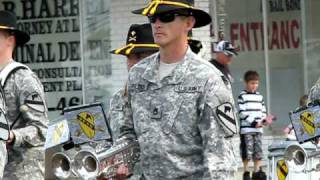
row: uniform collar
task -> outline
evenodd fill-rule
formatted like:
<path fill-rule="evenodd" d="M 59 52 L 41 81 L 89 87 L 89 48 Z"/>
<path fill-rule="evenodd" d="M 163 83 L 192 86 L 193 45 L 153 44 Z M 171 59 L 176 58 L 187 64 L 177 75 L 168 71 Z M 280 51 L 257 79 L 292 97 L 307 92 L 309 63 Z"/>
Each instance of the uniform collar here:
<path fill-rule="evenodd" d="M 1 71 L 8 65 L 14 61 L 12 58 L 5 64 L 0 64 L 0 71 Z"/>
<path fill-rule="evenodd" d="M 193 52 L 192 52 L 189 47 L 181 63 L 179 63 L 175 69 L 166 77 L 163 79 L 165 80 L 169 83 L 167 84 L 177 84 L 181 83 L 186 73 L 186 71 L 190 63 L 190 60 L 195 56 Z M 152 59 L 151 59 L 150 63 L 146 68 L 142 76 L 145 80 L 149 81 L 149 82 L 157 84 L 159 81 L 158 77 L 159 75 L 160 55 L 158 52 L 157 55 Z"/>

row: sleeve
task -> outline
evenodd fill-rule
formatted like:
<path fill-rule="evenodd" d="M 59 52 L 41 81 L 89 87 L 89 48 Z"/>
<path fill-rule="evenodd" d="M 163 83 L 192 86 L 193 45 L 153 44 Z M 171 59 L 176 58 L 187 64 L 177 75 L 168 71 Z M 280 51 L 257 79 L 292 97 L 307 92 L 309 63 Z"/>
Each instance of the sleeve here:
<path fill-rule="evenodd" d="M 219 180 L 230 179 L 234 179 L 233 174 L 236 170 L 236 163 L 235 159 L 233 146 L 231 137 L 226 138 L 229 132 L 223 127 L 225 122 L 228 121 L 229 125 L 237 126 L 237 122 L 234 110 L 234 101 L 231 92 L 225 88 L 223 82 L 218 80 L 209 80 L 206 85 L 203 96 L 202 105 L 203 109 L 200 109 L 201 113 L 200 120 L 198 127 L 202 138 L 204 161 L 204 165 L 207 170 L 205 173 L 204 178 Z"/>
<path fill-rule="evenodd" d="M 15 138 L 13 146 L 16 147 L 24 146 L 31 147 L 40 146 L 44 145 L 46 133 L 48 121 L 47 111 L 47 107 L 45 102 L 45 98 L 42 84 L 41 83 L 34 73 L 29 73 L 31 74 L 27 74 L 20 79 L 16 79 L 17 85 L 17 95 L 19 99 L 20 106 L 19 109 L 21 114 L 19 119 L 23 119 L 25 126 L 18 128 L 12 130 L 15 136 Z"/>
<path fill-rule="evenodd" d="M 125 108 L 126 101 L 124 97 L 122 96 L 123 92 L 121 89 L 120 91 L 119 91 L 113 95 L 110 101 L 110 107 L 108 115 L 108 120 L 110 127 L 112 135 L 113 142 L 114 142 L 118 139 L 119 135 L 120 128 L 119 126 L 123 118 L 123 115 L 126 110 Z"/>
<path fill-rule="evenodd" d="M 265 103 L 263 99 L 262 100 L 262 119 L 265 119 L 267 117 L 267 113 Z"/>
<path fill-rule="evenodd" d="M 3 178 L 4 170 L 7 160 L 7 152 L 6 145 L 4 141 L 0 141 L 0 179 L 2 179 Z"/>
<path fill-rule="evenodd" d="M 241 94 L 238 96 L 239 115 L 239 119 L 240 118 L 244 120 L 247 119 L 249 115 L 248 116 L 245 112 L 246 108 L 244 100 Z"/>
<path fill-rule="evenodd" d="M 124 113 L 124 117 L 120 122 L 119 120 L 120 134 L 118 139 L 121 138 L 137 139 L 134 129 L 133 114 L 131 104 L 132 88 L 130 85 L 130 74 L 129 76 L 129 81 L 127 85 L 127 94 L 128 98 L 124 108 L 123 108 L 124 110 L 123 115 Z"/>
<path fill-rule="evenodd" d="M 238 100 L 239 112 L 239 116 L 240 120 L 244 120 L 248 122 L 250 124 L 254 126 L 255 126 L 255 117 L 254 117 L 248 112 L 246 107 L 245 100 L 244 100 L 242 95 L 239 95 Z"/>

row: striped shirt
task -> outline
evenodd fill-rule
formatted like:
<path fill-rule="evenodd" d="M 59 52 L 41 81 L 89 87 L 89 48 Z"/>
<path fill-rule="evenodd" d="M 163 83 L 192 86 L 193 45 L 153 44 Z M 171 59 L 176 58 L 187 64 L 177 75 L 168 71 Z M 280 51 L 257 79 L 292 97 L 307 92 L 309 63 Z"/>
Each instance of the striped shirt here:
<path fill-rule="evenodd" d="M 261 128 L 257 128 L 255 127 L 257 123 L 263 120 L 266 116 L 266 110 L 264 102 L 263 97 L 259 92 L 254 92 L 254 93 L 243 90 L 240 94 L 238 98 L 239 111 L 240 125 L 240 134 L 255 133 L 263 133 L 263 129 Z"/>

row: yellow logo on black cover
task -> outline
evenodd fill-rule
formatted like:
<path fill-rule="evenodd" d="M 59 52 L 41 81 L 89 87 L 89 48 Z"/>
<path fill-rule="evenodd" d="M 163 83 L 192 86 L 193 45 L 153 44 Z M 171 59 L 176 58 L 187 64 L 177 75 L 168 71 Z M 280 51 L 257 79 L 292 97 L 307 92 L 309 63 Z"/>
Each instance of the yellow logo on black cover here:
<path fill-rule="evenodd" d="M 314 114 L 312 112 L 304 111 L 306 112 L 301 113 L 300 117 L 300 121 L 301 121 L 304 131 L 310 136 L 314 136 L 316 131 L 315 118 Z"/>
<path fill-rule="evenodd" d="M 276 170 L 278 178 L 278 180 L 285 180 L 289 171 L 289 170 L 284 160 L 279 160 L 277 163 Z"/>
<path fill-rule="evenodd" d="M 93 115 L 87 112 L 82 112 L 77 115 L 77 121 L 78 121 L 81 128 L 84 133 L 88 138 L 92 139 L 95 135 L 95 119 Z"/>

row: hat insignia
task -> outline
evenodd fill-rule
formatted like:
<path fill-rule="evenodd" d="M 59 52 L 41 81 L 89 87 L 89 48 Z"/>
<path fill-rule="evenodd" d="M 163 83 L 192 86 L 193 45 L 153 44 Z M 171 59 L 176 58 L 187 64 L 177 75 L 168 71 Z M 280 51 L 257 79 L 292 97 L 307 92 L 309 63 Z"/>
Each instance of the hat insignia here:
<path fill-rule="evenodd" d="M 136 36 L 136 32 L 135 31 L 131 31 L 129 38 L 129 42 L 133 42 L 132 41 L 136 42 L 137 37 Z"/>

